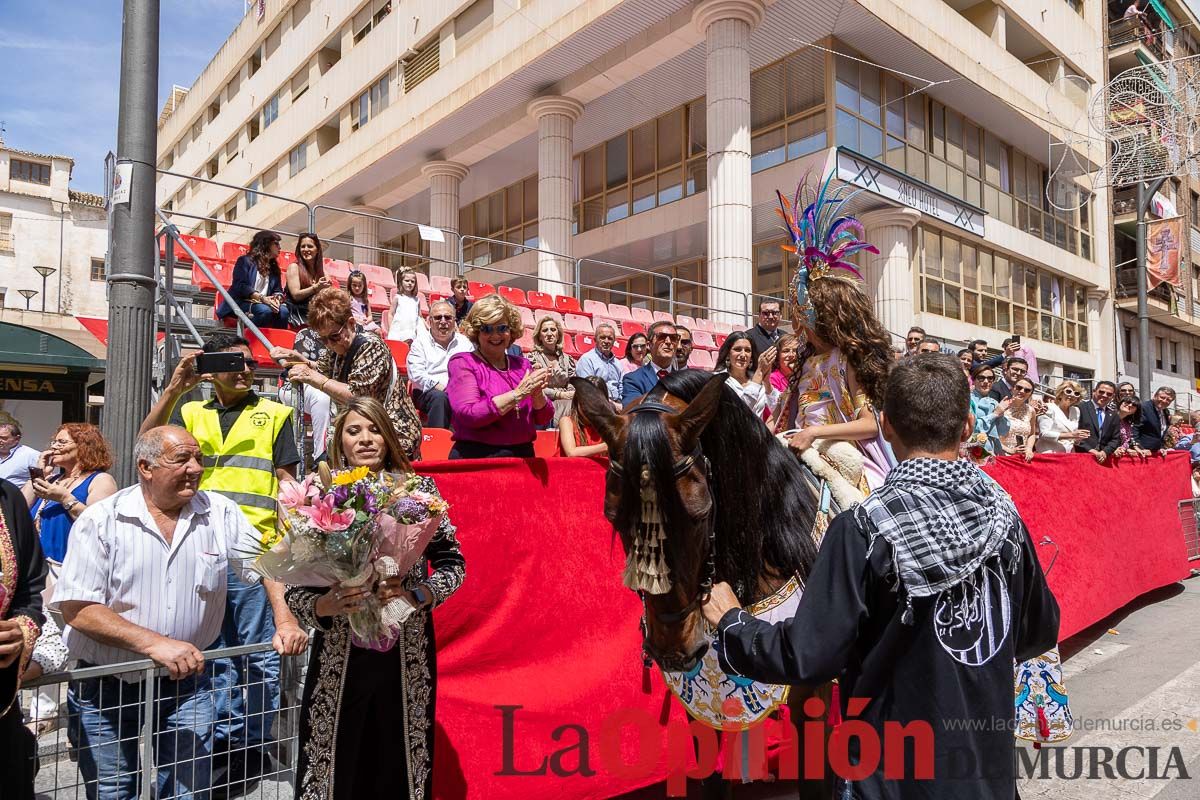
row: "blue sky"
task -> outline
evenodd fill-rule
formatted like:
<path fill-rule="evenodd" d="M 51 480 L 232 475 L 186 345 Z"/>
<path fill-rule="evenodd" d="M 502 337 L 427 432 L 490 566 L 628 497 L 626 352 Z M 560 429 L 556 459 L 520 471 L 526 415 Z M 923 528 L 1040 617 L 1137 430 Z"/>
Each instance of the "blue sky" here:
<path fill-rule="evenodd" d="M 0 119 L 5 123 L 5 145 L 18 149 L 71 156 L 76 159 L 70 188 L 103 194 L 103 158 L 110 149 L 115 151 L 118 105 L 122 10 L 121 0 L 0 0 L 0 76 Z M 246 0 L 161 0 L 159 87 L 156 117 L 173 83 L 189 87 L 243 16 Z"/>

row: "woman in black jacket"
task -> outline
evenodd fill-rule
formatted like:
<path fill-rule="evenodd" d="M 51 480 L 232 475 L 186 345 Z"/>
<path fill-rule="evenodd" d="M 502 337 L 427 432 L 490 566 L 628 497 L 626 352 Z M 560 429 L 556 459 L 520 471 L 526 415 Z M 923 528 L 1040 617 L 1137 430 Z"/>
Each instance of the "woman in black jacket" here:
<path fill-rule="evenodd" d="M 232 284 L 228 292 L 244 313 L 260 328 L 287 328 L 290 310 L 285 302 L 280 270 L 277 259 L 280 252 L 280 236 L 272 231 L 258 231 L 252 239 L 249 253 L 240 257 L 235 264 Z M 217 310 L 218 318 L 225 319 L 236 315 L 223 299 Z"/>

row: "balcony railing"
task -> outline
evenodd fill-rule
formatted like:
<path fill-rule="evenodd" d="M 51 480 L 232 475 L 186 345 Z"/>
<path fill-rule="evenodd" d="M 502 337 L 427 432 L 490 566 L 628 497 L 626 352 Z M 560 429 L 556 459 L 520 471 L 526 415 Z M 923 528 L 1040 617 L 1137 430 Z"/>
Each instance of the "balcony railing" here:
<path fill-rule="evenodd" d="M 1108 48 L 1113 50 L 1139 42 L 1158 59 L 1162 60 L 1168 57 L 1163 41 L 1163 37 L 1155 28 L 1153 22 L 1146 22 L 1144 17 L 1118 19 L 1111 22 L 1108 31 Z"/>

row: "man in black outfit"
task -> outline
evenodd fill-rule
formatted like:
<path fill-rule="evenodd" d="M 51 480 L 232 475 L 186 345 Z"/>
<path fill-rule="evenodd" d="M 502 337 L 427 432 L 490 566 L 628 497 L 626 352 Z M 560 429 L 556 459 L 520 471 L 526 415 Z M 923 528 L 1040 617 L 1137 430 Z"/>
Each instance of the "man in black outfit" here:
<path fill-rule="evenodd" d="M 1012 388 L 1019 379 L 1027 377 L 1028 373 L 1028 363 L 1024 358 L 1017 356 L 1007 358 L 1002 376 L 995 383 L 988 395 L 1000 401 L 1011 396 Z"/>
<path fill-rule="evenodd" d="M 1093 389 L 1092 398 L 1080 403 L 1079 429 L 1088 431 L 1090 436 L 1074 445 L 1077 451 L 1091 452 L 1098 462 L 1104 463 L 1119 445 L 1119 414 L 1108 406 L 1116 394 L 1116 386 L 1110 381 L 1104 380 L 1097 383 Z"/>
<path fill-rule="evenodd" d="M 914 778 L 915 757 L 906 747 L 904 778 L 889 781 L 880 767 L 847 790 L 844 781 L 835 796 L 867 800 L 1012 800 L 1016 795 L 1012 731 L 1014 664 L 1048 651 L 1057 641 L 1060 617 L 1029 534 L 1010 497 L 972 462 L 958 459 L 960 443 L 970 435 L 967 381 L 956 358 L 928 353 L 900 361 L 890 372 L 881 417 L 884 434 L 901 462 L 861 505 L 836 517 L 826 533 L 794 617 L 772 625 L 743 612 L 727 583 L 716 584 L 702 612 L 718 630 L 717 651 L 727 674 L 780 684 L 814 684 L 838 678 L 844 714 L 850 698 L 864 698 L 868 704 L 855 716 L 875 729 L 883 742 L 885 723 L 932 725 L 933 780 Z M 850 744 L 851 764 L 863 753 Z"/>
<path fill-rule="evenodd" d="M 1163 386 L 1156 391 L 1151 399 L 1142 402 L 1141 420 L 1136 429 L 1136 436 L 1139 446 L 1153 453 L 1157 453 L 1164 447 L 1167 430 L 1169 426 L 1169 415 L 1166 410 L 1175 400 L 1175 391 L 1169 387 Z"/>
<path fill-rule="evenodd" d="M 758 353 L 763 353 L 775 344 L 784 333 L 778 328 L 781 321 L 780 303 L 776 300 L 765 299 L 760 302 L 759 315 L 759 322 L 746 332 L 756 346 Z"/>

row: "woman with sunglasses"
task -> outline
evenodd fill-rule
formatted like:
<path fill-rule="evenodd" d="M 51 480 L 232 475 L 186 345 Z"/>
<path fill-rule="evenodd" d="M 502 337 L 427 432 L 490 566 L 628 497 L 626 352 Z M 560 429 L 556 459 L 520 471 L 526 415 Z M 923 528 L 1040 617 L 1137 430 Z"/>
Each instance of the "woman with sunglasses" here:
<path fill-rule="evenodd" d="M 972 371 L 972 390 L 970 396 L 970 410 L 974 420 L 973 438 L 974 444 L 982 448 L 984 456 L 993 456 L 1003 453 L 1000 439 L 1007 431 L 1007 423 L 1002 412 L 997 412 L 999 400 L 990 394 L 996 378 L 995 367 L 980 363 Z"/>
<path fill-rule="evenodd" d="M 353 316 L 350 295 L 344 290 L 330 287 L 319 292 L 310 303 L 309 324 L 326 349 L 323 357 L 314 361 L 289 348 L 272 347 L 271 357 L 288 368 L 289 380 L 310 386 L 328 395 L 334 404 L 334 415 L 354 397 L 373 397 L 384 405 L 395 429 L 395 433 L 410 460 L 418 460 L 422 437 L 421 422 L 407 390 L 406 383 L 399 374 L 389 348 L 379 336 L 373 333 L 359 331 Z"/>
<path fill-rule="evenodd" d="M 1034 384 L 1027 378 L 1020 378 L 1013 384 L 1011 396 L 998 402 L 996 410 L 1007 422 L 1007 431 L 1000 440 L 1004 454 L 1012 455 L 1023 454 L 1025 461 L 1032 461 L 1036 439 L 1038 414 L 1033 401 Z"/>
<path fill-rule="evenodd" d="M 463 323 L 463 332 L 476 348 L 474 352 L 453 354 L 448 363 L 448 394 L 453 414 L 451 425 L 454 443 L 449 456 L 451 460 L 506 457 L 534 457 L 533 444 L 538 429 L 544 427 L 553 419 L 554 411 L 544 392 L 550 380 L 550 370 L 534 367 L 526 358 L 506 352 L 522 329 L 520 315 L 514 305 L 499 295 L 488 295 L 476 301 Z"/>
<path fill-rule="evenodd" d="M 645 333 L 635 333 L 628 340 L 626 347 L 625 362 L 622 367 L 626 374 L 637 370 L 646 363 L 649 352 L 649 340 Z"/>
<path fill-rule="evenodd" d="M 1142 416 L 1142 407 L 1141 402 L 1136 395 L 1128 395 L 1121 398 L 1118 402 L 1119 428 L 1118 440 L 1119 444 L 1113 454 L 1117 458 L 1129 455 L 1137 456 L 1144 459 L 1151 455 L 1150 451 L 1144 449 L 1138 444 L 1137 432 Z"/>
<path fill-rule="evenodd" d="M 1084 396 L 1081 385 L 1074 381 L 1068 380 L 1059 385 L 1055 392 L 1054 401 L 1047 406 L 1046 412 L 1039 416 L 1039 434 L 1035 450 L 1040 453 L 1073 453 L 1075 444 L 1088 438 L 1090 434 L 1086 428 L 1079 429 L 1080 411 L 1078 405 Z"/>

